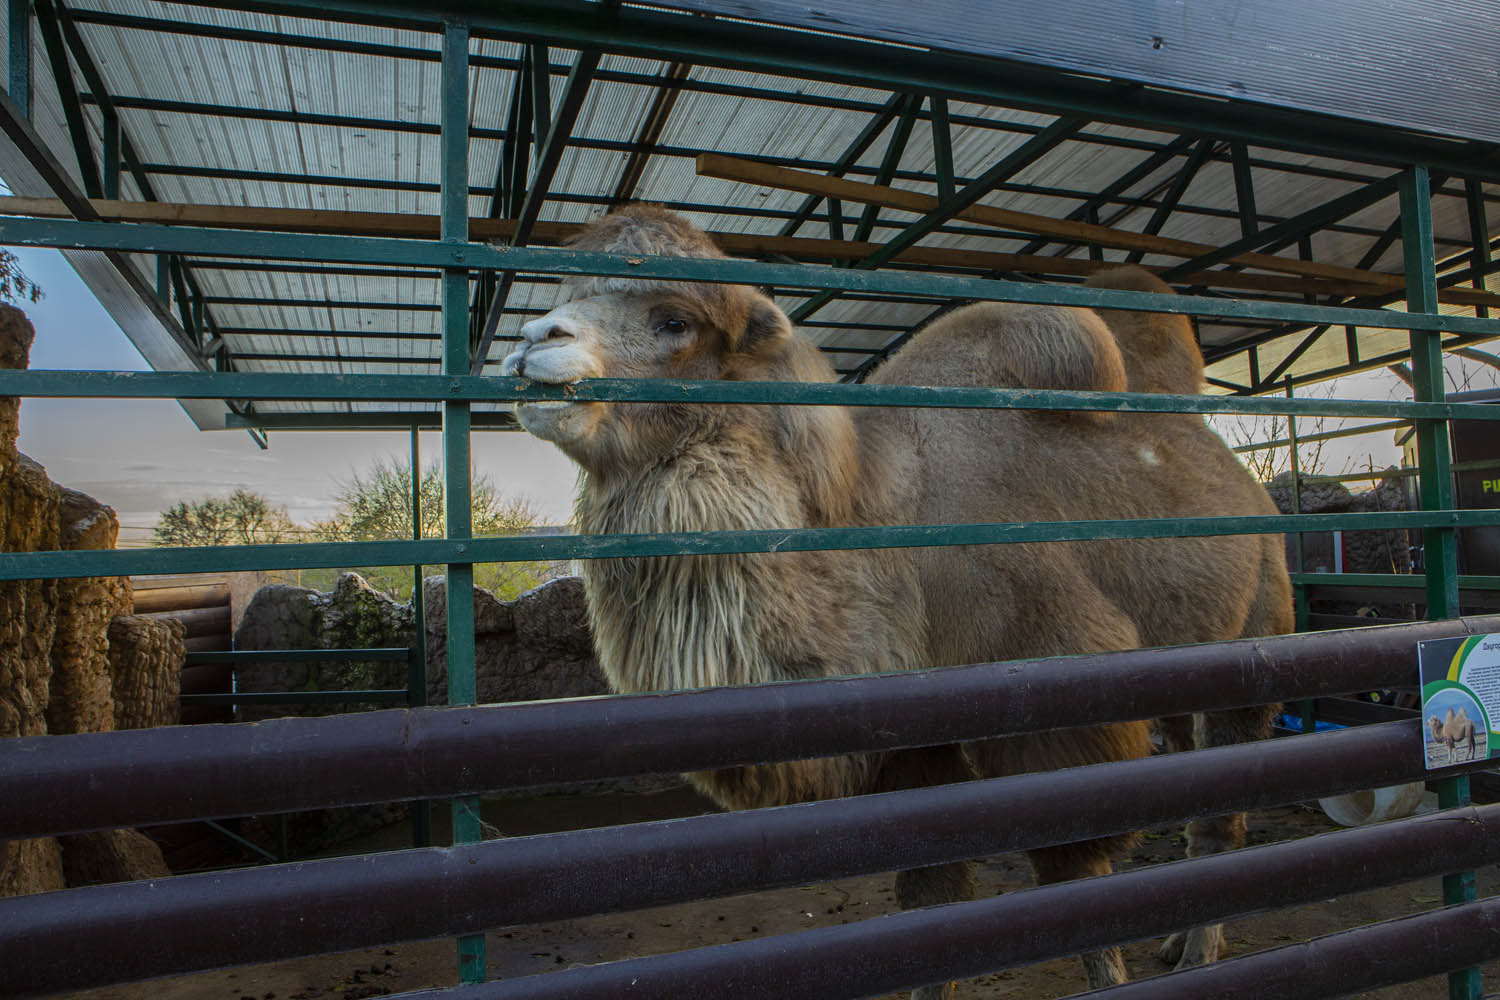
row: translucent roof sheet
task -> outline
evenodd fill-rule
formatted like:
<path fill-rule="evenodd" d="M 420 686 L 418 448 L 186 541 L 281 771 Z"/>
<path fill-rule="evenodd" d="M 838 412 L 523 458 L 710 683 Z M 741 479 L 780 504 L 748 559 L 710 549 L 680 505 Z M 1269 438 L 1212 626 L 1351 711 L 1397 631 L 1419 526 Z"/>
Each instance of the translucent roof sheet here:
<path fill-rule="evenodd" d="M 121 197 L 131 201 L 436 215 L 440 162 L 438 37 L 431 32 L 138 0 L 81 0 L 63 5 L 114 104 L 149 192 L 129 169 L 122 173 Z M 843 175 L 935 195 L 938 163 L 930 103 L 904 128 L 886 90 L 606 53 L 593 77 L 540 209 L 540 223 L 585 223 L 622 197 L 674 205 L 714 234 L 784 235 L 807 196 L 775 187 L 698 175 L 694 155 L 710 151 L 828 174 L 874 120 L 884 124 Z M 440 345 L 437 272 L 418 269 L 327 267 L 316 262 L 235 261 L 205 256 L 183 262 L 211 327 L 240 371 L 435 372 Z M 1220 246 L 1243 234 L 1230 142 L 1088 121 L 1073 136 L 1000 181 L 980 204 Z M 1212 377 L 1222 388 L 1251 386 L 1253 374 L 1313 380 L 1405 349 L 1405 332 L 1358 330 L 1358 358 L 1350 358 L 1342 328 L 1303 347 L 1308 331 L 1207 320 L 1198 327 Z M 520 42 L 477 36 L 471 44 L 469 210 L 476 219 L 505 214 L 495 195 L 514 104 L 524 88 Z M 1264 229 L 1391 174 L 1391 169 L 1252 145 L 1247 153 L 1258 225 Z M 844 296 L 817 310 L 804 327 L 849 375 L 947 305 Z M 961 187 L 1057 120 L 1035 111 L 954 100 L 949 105 L 953 170 Z M 1275 251 L 1282 256 L 1394 273 L 1401 269 L 1400 241 L 1381 239 L 1397 217 L 1392 196 Z M 973 253 L 1023 253 L 1088 261 L 1086 246 L 954 219 L 917 245 Z M 81 191 L 84 181 L 40 29 L 33 36 L 33 127 Z M 158 309 L 117 312 L 153 366 L 189 368 L 183 335 Z M 1458 257 L 1473 245 L 1463 181 L 1444 178 L 1432 205 L 1439 260 Z M 509 295 L 488 362 L 493 373 L 520 324 L 553 306 L 556 282 L 521 277 Z M 0 167 L 17 195 L 51 196 L 9 150 Z M 551 107 L 560 106 L 575 50 L 549 48 Z M 879 244 L 897 235 L 917 215 L 885 208 L 862 239 Z M 100 95 L 88 95 L 81 107 L 96 161 L 104 149 Z M 940 270 L 1072 282 L 1076 277 L 1002 271 L 977 258 Z M 829 239 L 826 203 L 819 203 L 793 235 Z M 142 287 L 156 286 L 155 256 L 128 256 Z M 1305 302 L 1303 292 L 1222 290 L 1215 293 Z M 844 237 L 853 237 L 866 208 L 844 202 Z M 96 256 L 78 255 L 96 288 L 110 280 Z M 322 411 L 313 404 L 262 404 L 261 413 Z M 1146 253 L 1141 263 L 1168 268 L 1182 259 Z M 90 88 L 75 52 L 72 73 L 80 92 Z M 807 299 L 781 290 L 777 299 L 790 311 Z M 1190 177 L 1183 172 L 1201 142 L 1208 144 Z M 1491 209 L 1486 238 L 1498 235 L 1500 213 Z M 205 426 L 219 418 L 199 407 L 191 412 Z M 1105 261 L 1131 258 L 1124 250 L 1104 249 Z M 1497 189 L 1482 185 L 1483 202 L 1492 206 Z"/>

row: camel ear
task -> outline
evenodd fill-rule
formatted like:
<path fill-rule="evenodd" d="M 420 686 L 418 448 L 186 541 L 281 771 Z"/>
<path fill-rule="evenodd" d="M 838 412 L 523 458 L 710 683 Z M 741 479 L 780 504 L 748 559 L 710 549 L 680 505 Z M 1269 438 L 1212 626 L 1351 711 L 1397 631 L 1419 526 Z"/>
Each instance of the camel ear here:
<path fill-rule="evenodd" d="M 783 311 L 768 299 L 756 294 L 753 299 L 744 328 L 734 347 L 736 353 L 751 355 L 763 355 L 777 348 L 792 336 L 791 323 Z"/>

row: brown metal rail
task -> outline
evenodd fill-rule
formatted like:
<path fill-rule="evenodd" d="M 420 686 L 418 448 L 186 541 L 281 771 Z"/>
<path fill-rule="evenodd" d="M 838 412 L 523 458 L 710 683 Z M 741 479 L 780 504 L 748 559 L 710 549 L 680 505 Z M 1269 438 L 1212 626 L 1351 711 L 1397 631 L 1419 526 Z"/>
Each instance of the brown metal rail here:
<path fill-rule="evenodd" d="M 1420 640 L 1500 631 L 1500 615 L 1438 622 L 1287 636 L 1227 643 L 970 666 L 881 676 L 665 694 L 470 708 L 422 709 L 232 725 L 0 740 L 0 839 L 388 801 L 449 797 L 533 786 L 954 742 L 1001 735 L 1317 697 L 1414 683 L 1414 644 Z M 47 810 L 22 806 L 46 801 Z"/>
<path fill-rule="evenodd" d="M 424 849 L 87 888 L 0 901 L 0 981 L 21 994 L 80 988 L 169 974 L 668 904 L 1083 840 L 1203 815 L 1258 808 L 1423 778 L 1420 723 L 1409 721 L 1127 762 L 778 808 L 495 841 L 446 849 Z M 1450 855 L 1426 852 L 1424 862 L 1385 866 L 1395 882 L 1449 869 Z M 1485 765 L 1482 760 L 1433 773 L 1445 777 Z M 236 915 L 231 929 L 216 917 L 227 909 Z"/>
<path fill-rule="evenodd" d="M 774 1000 L 807 995 L 852 1000 L 1070 955 L 1248 913 L 1308 902 L 1500 860 L 1500 806 L 1464 809 L 1142 869 L 1098 879 L 1080 880 L 1011 893 L 986 900 L 903 912 L 856 923 L 466 987 L 406 994 L 405 1000 L 607 1000 L 636 996 L 668 1000 L 723 996 L 729 983 L 737 1000 Z M 1500 954 L 1500 940 L 1493 921 L 1468 928 L 1463 941 L 1481 960 Z M 1254 987 L 1237 993 L 1183 992 L 1193 998 L 1287 996 Z M 1157 997 L 1145 980 L 1141 996 Z"/>

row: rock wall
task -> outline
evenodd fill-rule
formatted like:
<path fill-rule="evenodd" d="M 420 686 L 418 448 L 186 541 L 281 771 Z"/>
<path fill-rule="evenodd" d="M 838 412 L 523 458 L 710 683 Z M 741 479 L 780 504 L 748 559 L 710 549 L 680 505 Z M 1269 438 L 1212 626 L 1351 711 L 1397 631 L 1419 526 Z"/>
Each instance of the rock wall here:
<path fill-rule="evenodd" d="M 506 603 L 477 587 L 474 594 L 478 701 L 491 703 L 586 696 L 608 692 L 592 648 L 581 581 L 571 577 L 553 581 Z M 410 646 L 413 641 L 413 610 L 410 603 L 401 603 L 374 589 L 356 573 L 344 574 L 330 593 L 283 585 L 264 586 L 250 601 L 234 639 L 236 650 L 313 648 L 330 649 Z M 316 664 L 272 661 L 241 667 L 235 679 L 239 691 L 286 691 L 405 687 L 406 664 L 370 662 Z M 427 698 L 430 705 L 447 704 L 446 589 L 444 578 L 435 576 L 424 581 L 424 643 L 427 656 Z M 294 714 L 326 714 L 353 706 L 241 708 L 242 721 Z"/>
<path fill-rule="evenodd" d="M 501 601 L 480 588 L 475 591 L 477 693 L 480 704 L 575 697 L 608 693 L 593 650 L 581 580 L 563 577 L 509 601 Z M 330 593 L 282 585 L 263 586 L 249 602 L 235 636 L 235 649 L 356 648 L 409 646 L 413 640 L 413 608 L 375 590 L 356 574 L 345 574 Z M 320 665 L 273 661 L 242 668 L 235 678 L 238 691 L 293 691 L 405 686 L 406 664 L 356 663 Z M 405 815 L 405 806 L 373 806 L 301 814 L 287 819 L 287 835 L 295 854 L 322 849 Z M 447 704 L 446 587 L 443 576 L 424 580 L 424 642 L 427 655 L 427 696 L 429 705 Z M 676 777 L 654 777 L 571 787 L 571 791 L 589 793 L 654 791 L 680 784 Z M 238 710 L 244 721 L 295 714 L 312 715 L 361 707 L 351 706 L 280 706 Z M 262 818 L 251 826 L 262 839 L 273 840 L 281 834 L 272 818 Z"/>
<path fill-rule="evenodd" d="M 1322 483 L 1302 487 L 1299 498 L 1300 512 L 1307 514 L 1397 511 L 1408 509 L 1406 481 L 1399 476 L 1387 475 L 1371 490 L 1353 494 L 1342 483 Z M 1344 570 L 1353 573 L 1410 573 L 1412 565 L 1410 543 L 1404 530 L 1344 532 Z M 1283 513 L 1292 513 L 1291 473 L 1287 471 L 1267 485 L 1272 498 Z M 1292 539 L 1288 535 L 1289 553 Z"/>
<path fill-rule="evenodd" d="M 158 642 L 149 657 L 140 654 L 131 685 L 116 686 L 111 666 L 116 655 L 128 659 L 132 654 L 110 647 L 110 623 L 130 608 L 129 582 L 119 577 L 54 581 L 0 581 L 0 738 L 31 737 L 45 734 L 110 731 L 126 720 L 167 717 L 162 704 L 168 688 L 175 714 L 175 685 L 182 666 L 182 643 Z M 52 483 L 42 467 L 17 451 L 19 400 L 0 397 L 0 552 L 113 548 L 119 529 L 113 510 L 85 495 Z M 54 890 L 70 885 L 169 875 L 157 845 L 136 831 L 117 830 L 67 837 L 0 842 L 0 896 Z M 35 332 L 21 311 L 0 303 L 0 367 L 26 368 Z"/>

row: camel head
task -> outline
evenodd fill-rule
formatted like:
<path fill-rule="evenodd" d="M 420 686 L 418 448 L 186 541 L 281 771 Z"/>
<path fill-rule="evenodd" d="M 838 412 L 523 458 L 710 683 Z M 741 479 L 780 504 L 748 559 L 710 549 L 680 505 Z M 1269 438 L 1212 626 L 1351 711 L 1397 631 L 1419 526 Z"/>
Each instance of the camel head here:
<path fill-rule="evenodd" d="M 1435 738 L 1440 738 L 1442 733 L 1443 723 L 1436 715 L 1431 715 L 1428 720 L 1429 727 Z"/>
<path fill-rule="evenodd" d="M 833 374 L 809 342 L 795 334 L 785 314 L 766 296 L 747 286 L 628 278 L 586 277 L 565 282 L 560 306 L 521 327 L 521 342 L 504 360 L 503 372 L 550 384 L 571 384 L 586 378 L 829 380 Z M 658 403 L 545 402 L 518 405 L 517 419 L 530 433 L 557 444 L 589 473 L 601 474 L 613 465 L 637 466 L 670 448 L 713 416 L 710 408 Z M 674 213 L 654 206 L 635 204 L 595 221 L 569 243 L 573 249 L 624 254 L 719 259 L 725 257 L 707 236 Z"/>

